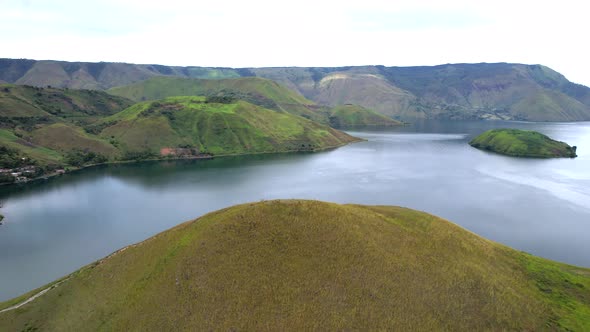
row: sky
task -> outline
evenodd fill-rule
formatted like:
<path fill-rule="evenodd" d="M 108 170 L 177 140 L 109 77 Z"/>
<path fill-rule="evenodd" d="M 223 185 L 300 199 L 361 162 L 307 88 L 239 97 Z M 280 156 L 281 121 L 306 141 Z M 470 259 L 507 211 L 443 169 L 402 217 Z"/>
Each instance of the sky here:
<path fill-rule="evenodd" d="M 0 58 L 19 58 L 98 62 L 103 61 L 190 66 L 247 67 L 295 66 L 340 66 L 363 65 L 409 66 L 454 63 L 505 62 L 545 65 L 563 74 L 571 81 L 590 86 L 590 43 L 588 38 L 590 3 L 576 0 L 546 1 L 498 0 L 494 1 L 453 0 L 437 1 L 425 0 L 403 1 L 362 0 L 348 1 L 293 0 L 271 1 L 202 0 L 198 1 L 167 0 L 163 1 L 137 0 L 0 0 Z"/>

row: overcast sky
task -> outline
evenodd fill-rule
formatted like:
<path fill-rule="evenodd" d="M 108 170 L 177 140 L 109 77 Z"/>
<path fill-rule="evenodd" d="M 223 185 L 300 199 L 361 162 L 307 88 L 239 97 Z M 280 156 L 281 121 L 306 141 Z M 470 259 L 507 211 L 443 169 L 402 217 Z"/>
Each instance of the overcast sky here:
<path fill-rule="evenodd" d="M 238 67 L 380 65 L 395 66 L 426 65 L 470 62 L 512 62 L 546 65 L 560 72 L 572 81 L 590 86 L 590 41 L 589 6 L 583 1 L 540 1 L 498 0 L 494 1 L 440 0 L 389 1 L 369 0 L 342 1 L 298 0 L 269 1 L 247 0 L 243 1 L 117 0 L 86 1 L 77 0 L 0 0 L 0 57 L 84 61 L 108 61 L 173 65 L 215 66 Z"/>

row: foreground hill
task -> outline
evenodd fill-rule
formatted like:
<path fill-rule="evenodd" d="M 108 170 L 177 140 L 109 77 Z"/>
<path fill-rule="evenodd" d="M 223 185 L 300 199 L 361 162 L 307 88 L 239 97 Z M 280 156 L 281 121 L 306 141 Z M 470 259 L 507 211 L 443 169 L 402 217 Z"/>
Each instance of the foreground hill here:
<path fill-rule="evenodd" d="M 570 82 L 562 75 L 545 66 L 502 63 L 456 64 L 422 67 L 394 67 L 374 66 L 352 67 L 324 67 L 246 68 L 239 69 L 223 68 L 183 67 L 113 63 L 75 63 L 59 61 L 44 61 L 8 59 L 0 59 L 0 80 L 10 83 L 78 88 L 106 89 L 130 84 L 158 76 L 215 79 L 255 76 L 271 79 L 301 94 L 314 102 L 331 106 L 346 104 L 357 104 L 386 115 L 404 119 L 427 118 L 460 119 L 495 119 L 541 121 L 571 121 L 590 120 L 590 88 Z"/>
<path fill-rule="evenodd" d="M 571 158 L 576 158 L 576 146 L 571 147 L 566 143 L 560 141 L 556 141 L 543 134 L 533 131 L 529 131 L 514 129 L 493 129 L 485 132 L 473 139 L 469 144 L 474 147 L 480 149 L 506 155 L 520 157 L 545 158 L 558 158 L 562 157 Z"/>
<path fill-rule="evenodd" d="M 172 97 L 157 101 L 140 103 L 110 117 L 105 118 L 98 125 L 101 137 L 112 139 L 116 145 L 126 152 L 168 155 L 169 154 L 216 155 L 298 151 L 311 151 L 344 145 L 358 139 L 339 131 L 304 118 L 284 112 L 279 112 L 260 107 L 247 102 L 225 97 Z"/>
<path fill-rule="evenodd" d="M 245 204 L 217 211 L 178 226 L 136 245 L 121 250 L 68 276 L 55 288 L 20 308 L 0 313 L 0 330 L 155 330 L 442 330 L 465 331 L 490 330 L 588 330 L 590 326 L 590 270 L 556 263 L 519 252 L 481 238 L 451 223 L 428 214 L 398 207 L 346 205 L 309 201 L 288 200 Z M 3 309 L 26 298 L 34 293 L 0 305 Z"/>

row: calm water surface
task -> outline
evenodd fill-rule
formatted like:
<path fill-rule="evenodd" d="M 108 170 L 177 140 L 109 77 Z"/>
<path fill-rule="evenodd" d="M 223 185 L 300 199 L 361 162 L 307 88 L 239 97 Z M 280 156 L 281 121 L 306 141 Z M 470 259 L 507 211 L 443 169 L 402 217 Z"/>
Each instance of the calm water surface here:
<path fill-rule="evenodd" d="M 6 216 L 4 225 L 0 226 L 0 300 L 5 300 L 54 280 L 118 249 L 210 211 L 240 203 L 274 198 L 305 198 L 347 203 L 400 205 L 429 212 L 450 220 L 480 235 L 530 253 L 565 262 L 590 267 L 590 123 L 565 123 L 443 122 L 430 121 L 402 128 L 379 131 L 351 132 L 367 141 L 320 153 L 223 158 L 205 161 L 159 162 L 94 168 L 33 185 L 0 188 L 0 200 L 5 204 L 0 212 Z M 489 128 L 506 126 L 537 130 L 578 147 L 579 158 L 547 160 L 510 158 L 473 149 L 466 143 L 475 135 Z"/>

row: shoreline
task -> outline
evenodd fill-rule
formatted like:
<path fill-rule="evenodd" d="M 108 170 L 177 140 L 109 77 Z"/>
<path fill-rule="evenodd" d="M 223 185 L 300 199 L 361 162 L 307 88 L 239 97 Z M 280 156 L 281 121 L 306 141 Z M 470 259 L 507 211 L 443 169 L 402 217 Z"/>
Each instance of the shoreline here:
<path fill-rule="evenodd" d="M 310 150 L 295 150 L 273 151 L 263 152 L 241 153 L 234 153 L 214 155 L 173 158 L 168 157 L 160 158 L 153 158 L 137 160 L 128 160 L 112 161 L 96 164 L 91 164 L 79 167 L 74 167 L 70 168 L 65 172 L 53 172 L 25 181 L 27 182 L 0 183 L 0 186 L 20 186 L 35 183 L 80 171 L 86 169 L 99 166 L 107 166 L 121 164 L 129 164 L 143 162 L 171 161 L 194 160 L 210 160 L 219 157 L 248 156 L 251 155 L 277 154 L 282 153 L 310 152 L 319 152 L 337 148 L 351 144 L 366 141 L 365 139 L 354 137 L 355 139 L 351 141 L 337 145 L 333 145 Z M 2 223 L 0 218 L 0 224 Z"/>

